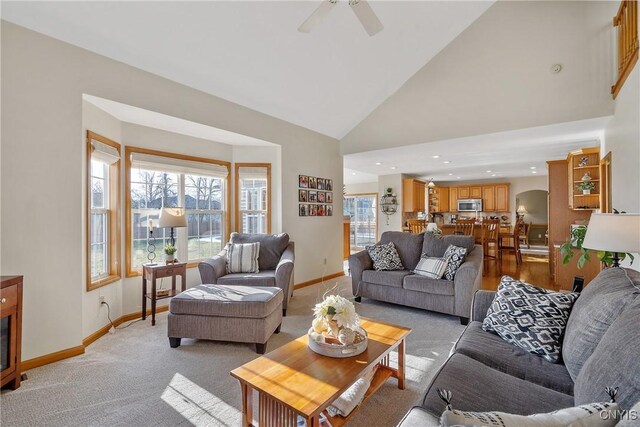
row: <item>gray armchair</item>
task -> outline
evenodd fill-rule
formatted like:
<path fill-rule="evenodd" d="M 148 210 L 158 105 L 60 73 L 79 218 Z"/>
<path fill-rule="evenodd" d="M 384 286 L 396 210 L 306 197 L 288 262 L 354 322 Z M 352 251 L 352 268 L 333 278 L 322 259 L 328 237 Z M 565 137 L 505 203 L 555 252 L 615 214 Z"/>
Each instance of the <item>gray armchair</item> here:
<path fill-rule="evenodd" d="M 278 287 L 283 290 L 284 297 L 283 304 L 283 315 L 286 316 L 287 306 L 293 292 L 293 273 L 295 258 L 294 242 L 289 241 L 289 234 L 283 233 L 278 235 L 246 234 L 235 232 L 231 234 L 230 243 L 249 243 L 260 242 L 260 251 L 258 259 L 259 273 L 234 273 L 228 274 L 226 270 L 226 249 L 222 250 L 219 254 L 198 264 L 202 284 L 231 285 L 260 286 Z"/>

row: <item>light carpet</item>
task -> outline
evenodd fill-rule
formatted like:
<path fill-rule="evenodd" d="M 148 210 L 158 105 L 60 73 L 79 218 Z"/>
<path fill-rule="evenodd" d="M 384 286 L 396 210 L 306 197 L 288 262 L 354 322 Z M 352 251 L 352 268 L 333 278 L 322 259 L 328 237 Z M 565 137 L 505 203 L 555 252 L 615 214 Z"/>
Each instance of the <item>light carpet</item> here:
<path fill-rule="evenodd" d="M 0 398 L 1 426 L 189 426 L 239 426 L 241 422 L 241 400 L 239 383 L 228 374 L 233 369 L 257 357 L 253 345 L 212 342 L 183 339 L 182 347 L 170 349 L 167 337 L 167 316 L 164 312 L 157 317 L 156 327 L 152 327 L 149 319 L 103 337 L 87 348 L 86 354 L 28 371 L 29 378 L 17 391 L 3 392 Z M 399 390 L 395 379 L 390 379 L 360 410 L 349 426 L 395 426 L 412 406 L 419 402 L 432 377 L 446 359 L 452 346 L 464 328 L 455 317 L 363 299 L 362 304 L 356 304 L 356 311 L 363 316 L 410 327 L 414 330 L 406 340 L 406 390 Z M 269 339 L 267 351 L 272 350 L 306 333 L 312 320 L 311 307 L 320 300 L 323 292 L 337 282 L 342 295 L 351 297 L 350 278 L 346 277 L 296 291 L 283 321 L 282 332 Z"/>

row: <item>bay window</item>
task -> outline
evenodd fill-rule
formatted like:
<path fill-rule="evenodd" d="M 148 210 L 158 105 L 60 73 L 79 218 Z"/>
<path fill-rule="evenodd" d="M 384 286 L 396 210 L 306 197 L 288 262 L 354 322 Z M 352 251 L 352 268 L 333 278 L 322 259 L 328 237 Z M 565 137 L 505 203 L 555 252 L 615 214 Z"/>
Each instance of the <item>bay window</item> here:
<path fill-rule="evenodd" d="M 211 159 L 199 158 L 132 147 L 126 147 L 128 197 L 127 202 L 127 276 L 138 275 L 142 265 L 147 262 L 148 229 L 149 221 L 157 226 L 160 210 L 164 207 L 184 207 L 187 218 L 187 227 L 176 229 L 177 258 L 193 267 L 199 260 L 216 255 L 226 242 L 229 233 L 228 214 L 228 176 L 230 163 Z M 164 256 L 163 248 L 169 241 L 170 230 L 154 228 L 156 262 L 161 262 Z"/>
<path fill-rule="evenodd" d="M 86 236 L 87 244 L 86 257 L 87 280 L 86 285 L 87 291 L 106 285 L 120 279 L 120 266 L 119 193 L 120 155 L 120 145 L 109 139 L 87 130 L 87 219 Z"/>

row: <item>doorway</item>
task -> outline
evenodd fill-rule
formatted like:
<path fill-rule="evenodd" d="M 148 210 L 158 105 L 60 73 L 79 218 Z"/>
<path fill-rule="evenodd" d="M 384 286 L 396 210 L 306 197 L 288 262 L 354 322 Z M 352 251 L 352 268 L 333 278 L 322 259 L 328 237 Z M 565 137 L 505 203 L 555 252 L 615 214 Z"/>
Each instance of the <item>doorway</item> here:
<path fill-rule="evenodd" d="M 349 217 L 350 222 L 349 233 L 350 253 L 358 252 L 365 249 L 365 246 L 375 244 L 377 239 L 377 193 L 363 194 L 345 195 L 344 200 L 344 215 Z"/>

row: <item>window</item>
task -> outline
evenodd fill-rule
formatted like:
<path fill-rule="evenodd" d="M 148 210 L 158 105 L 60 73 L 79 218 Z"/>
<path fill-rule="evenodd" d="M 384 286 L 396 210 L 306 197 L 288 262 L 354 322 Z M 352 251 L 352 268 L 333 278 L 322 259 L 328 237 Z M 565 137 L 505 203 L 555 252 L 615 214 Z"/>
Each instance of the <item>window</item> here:
<path fill-rule="evenodd" d="M 229 231 L 228 187 L 227 183 L 230 164 L 225 162 L 131 147 L 126 147 L 127 169 L 127 204 L 127 276 L 133 276 L 139 274 L 140 267 L 148 261 L 148 230 L 149 220 L 156 224 L 162 207 L 183 207 L 187 216 L 187 228 L 175 230 L 178 260 L 189 262 L 189 267 L 195 266 L 199 260 L 216 255 L 226 242 Z M 154 228 L 156 262 L 161 262 L 164 256 L 163 249 L 169 240 L 170 230 Z"/>
<path fill-rule="evenodd" d="M 377 193 L 371 194 L 345 195 L 344 199 L 344 214 L 350 216 L 350 240 L 351 254 L 365 249 L 366 246 L 375 244 L 377 240 L 377 220 L 376 216 L 377 208 Z"/>
<path fill-rule="evenodd" d="M 120 147 L 118 143 L 87 130 L 87 226 L 86 230 L 87 238 L 87 282 L 86 289 L 89 291 L 108 284 L 120 279 L 120 260 L 119 199 Z"/>
<path fill-rule="evenodd" d="M 236 163 L 236 229 L 241 232 L 246 233 L 270 233 L 271 226 L 270 207 L 270 179 L 271 165 L 268 163 Z"/>

